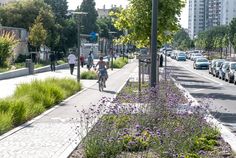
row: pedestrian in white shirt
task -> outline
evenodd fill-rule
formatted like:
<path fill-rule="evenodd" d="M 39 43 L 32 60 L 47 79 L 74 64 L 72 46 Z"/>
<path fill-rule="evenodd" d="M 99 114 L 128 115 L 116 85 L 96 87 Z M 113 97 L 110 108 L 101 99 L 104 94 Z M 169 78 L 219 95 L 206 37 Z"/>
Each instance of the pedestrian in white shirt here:
<path fill-rule="evenodd" d="M 70 54 L 68 57 L 68 62 L 70 67 L 70 71 L 71 75 L 73 75 L 74 67 L 76 63 L 77 58 L 76 57 L 71 51 Z"/>

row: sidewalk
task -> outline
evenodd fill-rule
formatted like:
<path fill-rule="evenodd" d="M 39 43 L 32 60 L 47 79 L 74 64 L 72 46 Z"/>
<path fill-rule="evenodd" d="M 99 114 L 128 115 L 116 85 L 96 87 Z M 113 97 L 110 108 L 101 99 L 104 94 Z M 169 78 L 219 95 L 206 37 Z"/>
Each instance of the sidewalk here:
<path fill-rule="evenodd" d="M 74 141 L 77 137 L 75 130 L 76 126 L 71 119 L 79 117 L 76 111 L 77 109 L 80 110 L 91 107 L 92 104 L 96 104 L 103 97 L 113 98 L 117 92 L 127 80 L 131 74 L 137 67 L 137 63 L 133 61 L 133 63 L 126 65 L 123 69 L 119 70 L 109 71 L 109 78 L 107 82 L 107 89 L 103 92 L 98 92 L 98 86 L 95 81 L 83 81 L 82 79 L 82 83 L 88 88 L 70 98 L 59 105 L 49 110 L 35 119 L 29 122 L 28 126 L 23 128 L 19 127 L 11 131 L 0 137 L 0 157 L 3 158 L 48 158 L 55 157 L 53 158 L 63 157 L 67 157 L 76 145 Z M 30 81 L 36 78 L 38 79 L 48 77 L 68 77 L 64 74 L 68 74 L 70 77 L 69 72 L 62 72 L 65 70 L 60 70 L 51 76 L 51 72 L 46 73 L 42 74 L 32 75 L 37 77 L 30 76 L 14 79 L 16 80 L 5 80 L 5 86 L 10 83 L 16 85 L 22 82 Z M 10 90 L 14 89 L 13 85 Z M 0 96 L 3 96 L 2 91 Z M 75 78 L 77 76 L 71 76 Z M 1 91 L 8 90 L 6 89 Z"/>

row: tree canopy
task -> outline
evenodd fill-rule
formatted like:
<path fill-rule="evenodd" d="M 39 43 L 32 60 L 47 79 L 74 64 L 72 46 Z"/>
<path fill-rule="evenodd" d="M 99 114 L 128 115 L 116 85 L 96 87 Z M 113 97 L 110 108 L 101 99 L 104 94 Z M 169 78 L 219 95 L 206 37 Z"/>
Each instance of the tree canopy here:
<path fill-rule="evenodd" d="M 44 28 L 42 22 L 41 22 L 42 20 L 40 16 L 38 16 L 35 21 L 32 27 L 30 27 L 29 37 L 29 41 L 31 44 L 32 45 L 37 49 L 38 48 L 43 44 L 45 43 L 47 36 L 47 32 Z"/>
<path fill-rule="evenodd" d="M 98 14 L 95 7 L 96 4 L 94 0 L 83 0 L 79 8 L 79 11 L 83 12 L 87 12 L 88 14 L 87 13 L 86 17 L 80 19 L 82 19 L 82 27 L 83 25 L 82 33 L 86 34 L 90 34 L 92 32 L 97 32 L 98 28 L 97 27 L 96 22 L 98 15 Z"/>
<path fill-rule="evenodd" d="M 228 47 L 228 27 L 226 26 L 217 26 L 215 27 L 214 27 L 199 33 L 196 40 L 195 41 L 195 46 L 198 48 L 206 50 L 211 50 L 215 49 L 215 50 L 224 48 Z"/>
<path fill-rule="evenodd" d="M 229 26 L 229 37 L 230 41 L 232 44 L 235 50 L 236 50 L 236 18 L 234 18 L 231 22 Z"/>
<path fill-rule="evenodd" d="M 194 47 L 193 42 L 190 38 L 188 33 L 183 29 L 181 29 L 174 35 L 173 39 L 173 43 L 172 41 L 174 47 L 181 50 L 186 50 L 191 48 Z"/>
<path fill-rule="evenodd" d="M 128 35 L 122 37 L 122 42 L 126 43 L 130 41 L 137 46 L 141 47 L 144 46 L 149 47 L 150 45 L 151 30 L 152 0 L 130 0 L 130 3 L 127 9 L 123 9 L 120 13 L 116 13 L 117 20 L 115 22 L 115 26 L 120 30 L 124 30 L 124 29 L 128 30 Z M 157 38 L 159 46 L 169 41 L 173 34 L 175 32 L 179 29 L 178 18 L 177 18 L 181 13 L 181 9 L 184 7 L 185 1 L 181 0 L 159 0 L 158 7 L 158 28 L 157 30 L 158 34 L 158 38 Z M 169 32 L 168 34 L 165 32 Z"/>

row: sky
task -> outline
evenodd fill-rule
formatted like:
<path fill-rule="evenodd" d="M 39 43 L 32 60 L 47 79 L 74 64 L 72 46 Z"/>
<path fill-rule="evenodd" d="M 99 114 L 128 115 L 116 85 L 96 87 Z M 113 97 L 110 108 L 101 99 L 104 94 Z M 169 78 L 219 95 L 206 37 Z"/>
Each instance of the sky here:
<path fill-rule="evenodd" d="M 120 6 L 121 4 L 124 7 L 128 5 L 128 0 L 95 0 L 96 4 L 96 8 L 103 8 L 104 4 L 106 5 L 106 8 L 111 8 L 112 3 L 114 5 Z M 186 4 L 186 5 L 182 12 L 181 19 L 180 23 L 183 28 L 188 28 L 188 4 Z M 69 10 L 74 10 L 78 7 L 77 6 L 81 4 L 82 0 L 67 0 L 68 2 Z"/>

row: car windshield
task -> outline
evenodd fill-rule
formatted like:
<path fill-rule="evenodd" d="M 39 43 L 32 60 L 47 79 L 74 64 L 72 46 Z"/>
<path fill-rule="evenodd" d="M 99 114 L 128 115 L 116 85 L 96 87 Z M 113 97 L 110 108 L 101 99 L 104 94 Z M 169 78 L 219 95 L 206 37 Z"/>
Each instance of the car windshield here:
<path fill-rule="evenodd" d="M 208 62 L 208 60 L 206 59 L 198 59 L 197 62 Z"/>
<path fill-rule="evenodd" d="M 215 66 L 220 67 L 223 62 L 222 60 L 221 62 L 217 62 L 217 65 Z"/>
<path fill-rule="evenodd" d="M 231 69 L 236 70 L 236 63 L 232 63 L 231 65 Z"/>
<path fill-rule="evenodd" d="M 179 53 L 179 56 L 185 56 L 185 54 L 183 53 Z"/>
<path fill-rule="evenodd" d="M 200 54 L 195 54 L 195 56 L 203 56 Z"/>

